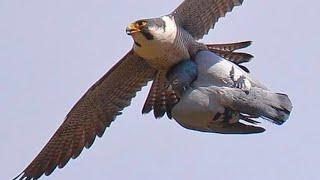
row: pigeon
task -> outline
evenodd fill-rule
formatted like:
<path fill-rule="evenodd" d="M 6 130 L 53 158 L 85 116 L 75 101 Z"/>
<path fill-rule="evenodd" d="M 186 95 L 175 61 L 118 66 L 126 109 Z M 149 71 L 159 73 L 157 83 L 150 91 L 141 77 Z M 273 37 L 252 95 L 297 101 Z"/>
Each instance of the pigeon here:
<path fill-rule="evenodd" d="M 171 110 L 172 117 L 182 126 L 185 128 L 198 131 L 225 134 L 246 134 L 261 133 L 266 130 L 262 127 L 256 125 L 260 123 L 256 119 L 260 117 L 278 125 L 283 124 L 289 117 L 292 108 L 292 104 L 289 98 L 286 94 L 271 91 L 258 81 L 253 79 L 248 73 L 235 64 L 216 55 L 215 53 L 207 51 L 201 51 L 195 56 L 195 60 L 185 60 L 172 67 L 168 72 L 166 76 L 170 84 L 169 88 L 175 91 L 180 97 L 179 102 L 174 105 Z"/>

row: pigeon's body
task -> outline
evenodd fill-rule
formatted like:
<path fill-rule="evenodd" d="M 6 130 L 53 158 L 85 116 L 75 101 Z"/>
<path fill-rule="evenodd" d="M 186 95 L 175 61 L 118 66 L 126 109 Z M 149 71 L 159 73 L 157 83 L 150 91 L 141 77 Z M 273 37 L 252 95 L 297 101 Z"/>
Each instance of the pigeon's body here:
<path fill-rule="evenodd" d="M 201 131 L 229 134 L 242 134 L 263 132 L 264 128 L 244 124 L 238 121 L 241 119 L 251 122 L 256 122 L 245 118 L 250 116 L 255 118 L 260 117 L 266 118 L 277 124 L 281 124 L 287 119 L 292 108 L 291 102 L 286 95 L 270 92 L 267 88 L 257 81 L 250 78 L 249 74 L 245 72 L 236 65 L 219 57 L 213 53 L 206 51 L 202 51 L 197 54 L 195 60 L 196 66 L 191 66 L 187 63 L 181 64 L 183 71 L 177 64 L 175 68 L 180 72 L 169 71 L 168 79 L 172 82 L 174 88 L 181 96 L 180 100 L 172 109 L 172 115 L 175 120 L 185 128 Z M 197 68 L 197 74 L 192 70 L 189 68 Z M 194 77 L 193 80 L 185 77 Z M 184 88 L 178 83 L 184 84 Z"/>
<path fill-rule="evenodd" d="M 220 57 L 215 54 L 208 51 L 204 51 L 197 54 L 196 59 L 197 64 L 198 68 L 198 73 L 199 73 L 197 81 L 194 82 L 196 87 L 213 85 L 223 87 L 233 87 L 235 81 L 241 80 L 242 77 L 245 77 L 243 83 L 247 86 L 253 86 L 262 88 L 267 89 L 265 86 L 258 81 L 251 78 L 248 73 L 240 68 L 235 64 Z"/>

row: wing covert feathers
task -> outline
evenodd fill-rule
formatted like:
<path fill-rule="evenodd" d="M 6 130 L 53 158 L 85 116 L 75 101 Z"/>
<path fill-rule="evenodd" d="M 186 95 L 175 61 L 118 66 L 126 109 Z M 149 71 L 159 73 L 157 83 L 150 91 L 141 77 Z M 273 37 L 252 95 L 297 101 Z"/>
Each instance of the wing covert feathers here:
<path fill-rule="evenodd" d="M 220 17 L 224 17 L 226 13 L 232 11 L 233 8 L 242 4 L 243 0 L 185 0 L 170 14 L 175 17 L 176 22 L 193 36 L 197 40 L 202 38 L 212 27 L 213 29 L 215 24 Z"/>
<path fill-rule="evenodd" d="M 153 79 L 156 71 L 148 65 L 143 59 L 134 54 L 132 50 L 120 60 L 120 61 L 89 89 L 75 105 L 67 115 L 64 121 L 46 145 L 26 169 L 17 177 L 14 179 L 37 179 L 44 174 L 48 175 L 52 173 L 56 167 L 63 168 L 71 158 L 75 158 L 79 156 L 84 147 L 89 148 L 94 141 L 96 136 L 101 137 L 105 130 L 109 126 L 116 116 L 121 114 L 121 110 L 130 104 L 131 100 L 140 89 L 147 84 L 148 81 Z"/>

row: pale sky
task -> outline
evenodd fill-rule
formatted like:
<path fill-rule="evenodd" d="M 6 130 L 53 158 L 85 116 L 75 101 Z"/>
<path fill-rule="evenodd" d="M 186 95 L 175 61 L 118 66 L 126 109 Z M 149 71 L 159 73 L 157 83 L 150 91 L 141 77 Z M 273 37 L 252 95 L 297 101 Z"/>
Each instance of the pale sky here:
<path fill-rule="evenodd" d="M 198 132 L 184 129 L 175 122 L 166 118 L 154 119 L 152 115 L 144 115 L 140 113 L 149 88 L 144 88 L 133 101 L 131 106 L 125 109 L 123 115 L 119 116 L 106 131 L 103 137 L 97 140 L 89 150 L 84 150 L 79 158 L 70 161 L 65 168 L 57 170 L 50 176 L 42 179 L 59 180 L 82 179 L 122 179 L 139 180 L 143 179 L 166 180 L 188 179 L 245 180 L 284 180 L 319 179 L 320 121 L 318 115 L 320 104 L 320 82 L 317 78 L 320 64 L 319 33 L 319 1 L 282 0 L 254 1 L 245 0 L 241 7 L 237 7 L 217 24 L 202 41 L 213 43 L 232 42 L 246 40 L 251 40 L 255 43 L 244 51 L 254 54 L 255 58 L 248 64 L 253 76 L 275 91 L 287 93 L 291 99 L 294 107 L 290 119 L 281 127 L 261 120 L 267 130 L 264 134 L 250 135 L 223 135 Z M 132 21 L 142 18 L 155 17 L 171 12 L 182 0 L 120 0 L 116 1 L 60 0 L 51 1 L 45 0 L 0 0 L 0 111 L 1 115 L 0 146 L 0 179 L 10 179 L 20 173 L 34 158 L 60 125 L 70 109 L 86 90 L 128 51 L 132 45 L 132 39 L 124 33 L 126 25 Z"/>

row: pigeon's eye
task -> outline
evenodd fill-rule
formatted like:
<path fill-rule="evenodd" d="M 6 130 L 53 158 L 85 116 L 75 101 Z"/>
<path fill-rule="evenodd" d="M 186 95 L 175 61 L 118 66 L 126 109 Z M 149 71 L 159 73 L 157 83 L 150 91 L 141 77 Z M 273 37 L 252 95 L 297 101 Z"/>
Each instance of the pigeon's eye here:
<path fill-rule="evenodd" d="M 177 83 L 178 85 L 179 81 L 178 79 L 174 79 L 172 82 L 172 84 L 176 85 Z"/>

